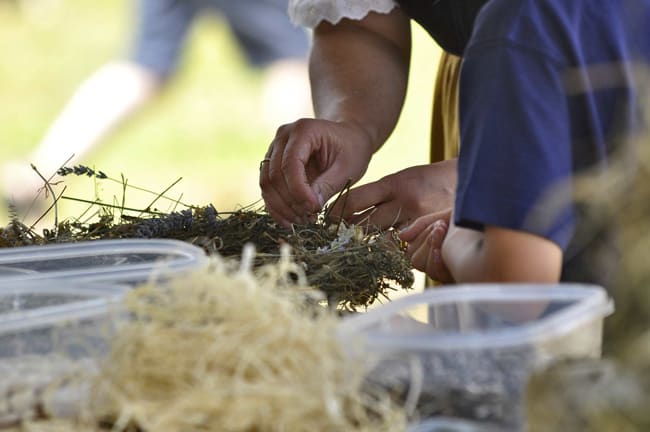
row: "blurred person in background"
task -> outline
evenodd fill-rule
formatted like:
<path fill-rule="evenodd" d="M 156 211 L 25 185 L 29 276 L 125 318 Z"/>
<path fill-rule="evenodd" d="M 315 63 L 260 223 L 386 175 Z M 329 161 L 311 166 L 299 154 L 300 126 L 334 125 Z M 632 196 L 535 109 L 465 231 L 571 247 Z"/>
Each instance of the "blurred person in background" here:
<path fill-rule="evenodd" d="M 268 126 L 311 114 L 311 107 L 306 58 L 309 47 L 309 35 L 305 30 L 293 25 L 287 16 L 287 0 L 138 0 L 137 8 L 135 39 L 128 59 L 112 61 L 101 67 L 82 83 L 34 150 L 23 160 L 10 161 L 4 164 L 2 175 L 5 197 L 20 210 L 31 203 L 43 183 L 30 167 L 31 162 L 47 178 L 72 156 L 68 164 L 79 163 L 113 131 L 141 109 L 147 103 L 155 99 L 170 82 L 177 70 L 190 29 L 200 15 L 212 13 L 223 16 L 251 67 L 264 71 L 264 82 L 260 118 Z"/>

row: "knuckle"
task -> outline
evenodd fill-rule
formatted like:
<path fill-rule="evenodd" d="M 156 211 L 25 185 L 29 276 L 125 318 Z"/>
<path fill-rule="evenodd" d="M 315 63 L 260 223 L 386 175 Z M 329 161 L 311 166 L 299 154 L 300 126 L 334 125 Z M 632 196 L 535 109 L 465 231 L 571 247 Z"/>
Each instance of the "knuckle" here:
<path fill-rule="evenodd" d="M 314 126 L 314 119 L 302 118 L 294 122 L 294 128 L 297 133 L 302 134 L 306 134 L 310 132 L 313 128 Z"/>
<path fill-rule="evenodd" d="M 279 137 L 286 135 L 291 128 L 292 125 L 290 124 L 284 124 L 280 126 L 279 126 L 276 131 L 276 138 Z"/>

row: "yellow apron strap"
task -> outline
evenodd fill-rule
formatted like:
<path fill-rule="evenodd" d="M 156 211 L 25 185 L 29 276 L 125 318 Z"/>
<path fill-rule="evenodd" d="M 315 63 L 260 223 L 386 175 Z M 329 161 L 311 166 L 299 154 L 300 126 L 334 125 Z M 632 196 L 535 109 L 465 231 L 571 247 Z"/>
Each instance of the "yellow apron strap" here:
<path fill-rule="evenodd" d="M 443 51 L 440 58 L 434 89 L 431 128 L 430 162 L 437 162 L 458 156 L 460 139 L 458 115 L 458 92 L 461 62 L 461 58 Z"/>

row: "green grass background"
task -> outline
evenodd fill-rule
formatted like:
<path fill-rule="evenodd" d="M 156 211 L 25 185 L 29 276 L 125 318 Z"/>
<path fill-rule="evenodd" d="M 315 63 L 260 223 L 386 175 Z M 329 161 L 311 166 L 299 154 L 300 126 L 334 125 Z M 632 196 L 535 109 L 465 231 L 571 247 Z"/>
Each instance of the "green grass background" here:
<path fill-rule="evenodd" d="M 261 73 L 249 68 L 224 22 L 217 17 L 201 19 L 193 30 L 179 71 L 172 84 L 160 98 L 108 139 L 84 162 L 117 178 L 123 173 L 130 183 L 160 192 L 180 176 L 184 179 L 169 193 L 191 204 L 202 205 L 212 203 L 222 212 L 260 200 L 258 182 L 258 164 L 274 134 L 274 128 L 262 124 L 257 116 L 262 80 Z M 131 35 L 132 0 L 14 0 L 0 0 L 0 159 L 5 160 L 26 154 L 36 144 L 82 80 L 109 59 L 120 57 L 126 53 Z M 387 144 L 376 154 L 362 183 L 374 180 L 392 172 L 427 161 L 432 91 L 439 50 L 419 27 L 414 26 L 414 48 L 409 89 L 405 108 L 397 128 Z M 84 178 L 66 180 L 66 194 L 87 199 L 101 198 L 107 202 L 121 192 Z M 128 192 L 126 205 L 136 207 L 146 206 L 153 196 Z M 73 216 L 80 210 L 66 202 L 60 209 L 61 216 Z M 0 222 L 7 221 L 6 208 L 0 211 Z"/>

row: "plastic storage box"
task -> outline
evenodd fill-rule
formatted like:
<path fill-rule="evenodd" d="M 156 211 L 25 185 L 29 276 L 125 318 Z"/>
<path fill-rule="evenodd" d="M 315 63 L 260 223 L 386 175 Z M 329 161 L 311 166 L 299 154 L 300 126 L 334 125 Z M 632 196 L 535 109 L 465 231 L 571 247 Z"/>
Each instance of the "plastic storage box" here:
<path fill-rule="evenodd" d="M 404 297 L 365 313 L 345 318 L 339 326 L 339 337 L 355 359 L 371 362 L 372 372 L 368 378 L 369 383 L 387 388 L 417 419 L 444 416 L 495 424 L 503 431 L 525 429 L 523 397 L 527 380 L 533 370 L 564 358 L 592 358 L 601 356 L 603 319 L 613 311 L 613 304 L 604 290 L 598 286 L 561 284 L 549 285 L 489 285 L 485 284 L 433 289 Z"/>
<path fill-rule="evenodd" d="M 183 241 L 166 239 L 117 239 L 37 246 L 18 247 L 0 250 L 0 291 L 4 284 L 11 281 L 62 278 L 80 281 L 106 281 L 135 285 L 146 281 L 153 276 L 161 278 L 198 268 L 207 263 L 207 257 L 202 249 Z"/>
<path fill-rule="evenodd" d="M 418 423 L 410 425 L 407 429 L 407 432 L 500 432 L 499 427 L 487 425 L 486 424 L 451 418 L 439 417 L 440 418 L 431 419 Z"/>
<path fill-rule="evenodd" d="M 32 282 L 21 282 L 5 283 L 0 291 L 0 381 L 0 427 L 30 416 L 43 409 L 46 398 L 56 396 L 57 390 L 86 388 L 83 380 L 96 372 L 98 360 L 104 357 L 108 351 L 112 335 L 121 318 L 121 302 L 128 287 L 96 283 L 76 284 L 63 279 Z"/>

